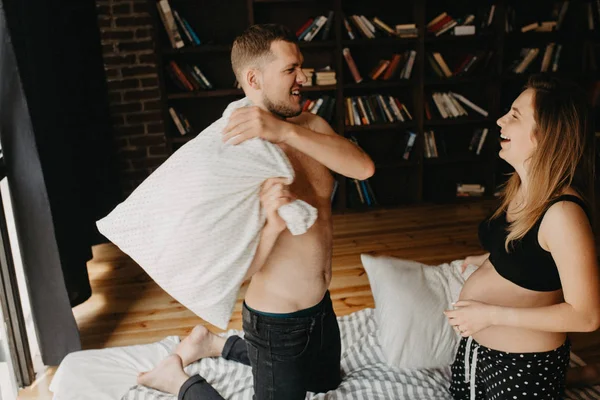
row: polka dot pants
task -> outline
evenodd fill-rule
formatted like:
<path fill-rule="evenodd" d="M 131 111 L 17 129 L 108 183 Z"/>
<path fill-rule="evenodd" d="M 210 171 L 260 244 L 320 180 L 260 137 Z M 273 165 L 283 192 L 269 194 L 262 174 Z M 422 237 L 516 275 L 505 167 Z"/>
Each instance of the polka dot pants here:
<path fill-rule="evenodd" d="M 561 399 L 564 392 L 565 377 L 570 355 L 570 343 L 568 339 L 563 345 L 552 351 L 532 353 L 510 353 L 494 350 L 480 345 L 471 338 L 462 338 L 454 361 L 452 365 L 452 379 L 450 391 L 455 400 L 532 399 Z"/>

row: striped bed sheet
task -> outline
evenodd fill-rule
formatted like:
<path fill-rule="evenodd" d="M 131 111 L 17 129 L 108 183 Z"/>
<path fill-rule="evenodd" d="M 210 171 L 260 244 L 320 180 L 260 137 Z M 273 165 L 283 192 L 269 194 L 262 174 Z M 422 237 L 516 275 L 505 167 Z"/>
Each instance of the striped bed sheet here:
<path fill-rule="evenodd" d="M 365 309 L 350 315 L 338 318 L 341 333 L 343 381 L 337 389 L 323 394 L 308 393 L 306 399 L 315 400 L 377 400 L 400 399 L 423 400 L 452 400 L 448 390 L 451 374 L 449 368 L 413 370 L 393 368 L 385 363 L 382 349 L 378 343 L 376 332 L 377 328 L 373 309 Z M 188 374 L 199 374 L 206 378 L 225 399 L 238 400 L 252 400 L 252 377 L 250 367 L 219 358 L 211 358 L 198 361 L 185 369 Z M 121 400 L 172 400 L 176 397 L 141 386 L 133 386 L 127 392 Z M 565 399 L 574 400 L 583 400 L 600 399 L 600 385 L 588 388 L 567 390 Z M 582 359 L 571 353 L 571 367 L 584 364 Z M 180 339 L 170 336 L 168 341 L 163 341 L 164 345 L 175 347 Z M 241 333 L 233 330 L 227 332 L 227 336 Z"/>

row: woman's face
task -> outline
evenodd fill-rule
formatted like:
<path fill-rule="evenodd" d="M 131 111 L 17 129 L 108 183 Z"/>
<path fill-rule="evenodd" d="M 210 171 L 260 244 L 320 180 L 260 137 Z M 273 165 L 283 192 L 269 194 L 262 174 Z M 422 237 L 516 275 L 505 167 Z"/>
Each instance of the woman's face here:
<path fill-rule="evenodd" d="M 523 167 L 532 154 L 537 144 L 534 134 L 534 130 L 536 125 L 534 118 L 533 101 L 534 93 L 533 89 L 527 89 L 520 94 L 518 98 L 514 101 L 509 112 L 497 120 L 497 124 L 501 129 L 501 149 L 498 155 L 516 169 Z"/>

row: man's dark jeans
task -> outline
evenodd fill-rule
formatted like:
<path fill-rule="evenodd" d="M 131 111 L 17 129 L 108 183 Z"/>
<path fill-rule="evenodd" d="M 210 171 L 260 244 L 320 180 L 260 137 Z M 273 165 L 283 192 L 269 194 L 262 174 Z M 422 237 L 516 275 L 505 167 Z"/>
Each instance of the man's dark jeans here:
<path fill-rule="evenodd" d="M 339 328 L 328 291 L 323 300 L 315 307 L 285 316 L 270 316 L 251 310 L 244 303 L 243 314 L 244 341 L 235 336 L 229 338 L 223 351 L 224 358 L 252 365 L 254 384 L 254 400 L 304 400 L 307 392 L 325 392 L 337 388 L 341 381 L 340 367 L 341 347 Z M 201 376 L 194 376 L 183 385 L 179 394 L 179 400 L 210 399 L 223 399 Z"/>

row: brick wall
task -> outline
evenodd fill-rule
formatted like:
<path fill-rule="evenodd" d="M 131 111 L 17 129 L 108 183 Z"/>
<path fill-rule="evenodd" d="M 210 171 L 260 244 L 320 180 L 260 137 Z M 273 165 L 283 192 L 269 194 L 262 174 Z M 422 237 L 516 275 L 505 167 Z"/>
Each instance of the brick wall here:
<path fill-rule="evenodd" d="M 108 86 L 111 117 L 114 128 L 122 190 L 127 195 L 167 158 L 167 154 L 164 137 L 164 126 L 160 108 L 157 69 L 155 61 L 151 19 L 148 9 L 149 5 L 147 0 L 97 0 L 98 22 L 101 34 L 104 62 Z"/>

